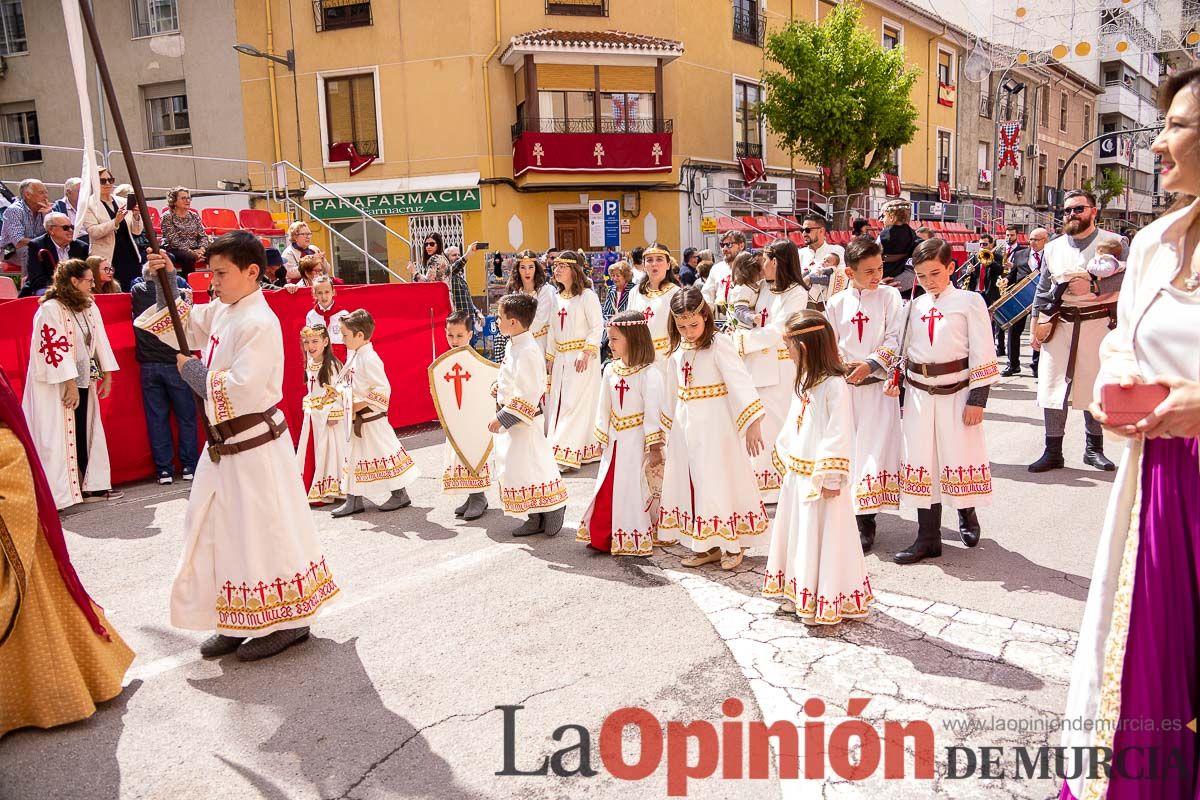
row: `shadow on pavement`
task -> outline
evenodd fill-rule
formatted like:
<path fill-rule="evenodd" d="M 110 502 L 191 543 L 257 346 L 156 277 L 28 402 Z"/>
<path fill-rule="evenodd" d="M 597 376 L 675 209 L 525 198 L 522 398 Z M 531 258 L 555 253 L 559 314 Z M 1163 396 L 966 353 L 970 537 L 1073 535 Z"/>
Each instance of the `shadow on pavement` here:
<path fill-rule="evenodd" d="M 1113 484 L 1117 472 L 1103 472 L 1090 467 L 1083 469 L 1070 467 L 1041 473 L 1029 473 L 1027 464 L 1009 464 L 992 461 L 991 470 L 994 479 L 1001 479 L 1024 483 L 1032 483 L 1040 485 L 1065 486 L 1075 488 L 1086 488 L 1099 483 Z M 1109 458 L 1114 458 L 1114 462 L 1119 461 L 1119 454 L 1109 454 Z"/>
<path fill-rule="evenodd" d="M 0 798 L 87 798 L 91 800 L 118 800 L 121 794 L 121 777 L 117 751 L 125 725 L 124 718 L 131 700 L 144 683 L 136 679 L 125 687 L 120 695 L 98 706 L 92 717 L 76 723 L 45 730 L 28 728 L 11 733 L 0 741 Z"/>
<path fill-rule="evenodd" d="M 576 540 L 576 528 L 564 527 L 557 536 L 549 537 L 539 534 L 527 537 L 513 537 L 511 533 L 521 525 L 520 520 L 506 517 L 488 525 L 486 535 L 495 542 L 507 544 L 525 544 L 529 554 L 546 562 L 551 570 L 564 573 L 613 581 L 637 587 L 656 587 L 670 585 L 670 581 L 662 576 L 644 571 L 640 567 L 653 565 L 649 559 L 632 556 L 615 557 L 592 549 L 583 543 Z"/>
<path fill-rule="evenodd" d="M 257 752 L 231 745 L 231 754 L 217 757 L 245 778 L 266 798 L 287 798 L 309 795 L 307 790 L 261 772 L 261 765 L 297 763 L 299 772 L 320 798 L 380 796 L 450 800 L 466 800 L 475 796 L 459 785 L 447 761 L 434 753 L 414 725 L 385 706 L 357 653 L 357 637 L 343 643 L 328 639 L 313 638 L 269 661 L 243 665 L 231 654 L 220 661 L 224 674 L 215 678 L 187 680 L 198 691 L 244 704 L 245 711 L 265 709 L 282 721 L 271 736 L 257 745 Z M 226 742 L 252 744 L 245 729 L 238 735 L 232 731 Z M 290 677 L 281 681 L 281 671 Z"/>
<path fill-rule="evenodd" d="M 151 538 L 160 534 L 161 530 L 154 523 L 158 507 L 166 503 L 181 501 L 186 503 L 188 495 L 186 491 L 174 490 L 159 494 L 130 491 L 123 500 L 89 504 L 78 504 L 65 510 L 61 514 L 64 526 L 72 532 L 89 539 L 109 539 L 132 540 Z"/>

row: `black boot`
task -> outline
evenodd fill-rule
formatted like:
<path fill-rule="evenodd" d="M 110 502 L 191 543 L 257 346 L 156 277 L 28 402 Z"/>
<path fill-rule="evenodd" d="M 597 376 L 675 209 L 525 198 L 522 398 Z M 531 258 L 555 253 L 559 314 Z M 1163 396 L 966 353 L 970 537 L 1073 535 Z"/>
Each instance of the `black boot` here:
<path fill-rule="evenodd" d="M 959 529 L 960 538 L 965 545 L 972 548 L 977 545 L 981 534 L 981 530 L 975 508 L 958 509 Z"/>
<path fill-rule="evenodd" d="M 1086 445 L 1083 458 L 1084 463 L 1102 471 L 1112 471 L 1116 470 L 1116 465 L 1107 458 L 1103 451 L 1103 434 L 1095 434 L 1087 433 L 1086 438 Z"/>
<path fill-rule="evenodd" d="M 916 541 L 909 547 L 893 556 L 893 562 L 900 564 L 913 564 L 927 558 L 941 557 L 941 503 L 932 505 L 929 509 L 918 509 L 918 529 Z"/>
<path fill-rule="evenodd" d="M 860 542 L 864 555 L 872 549 L 875 540 L 876 532 L 876 519 L 874 514 L 856 516 L 857 525 L 860 536 Z"/>
<path fill-rule="evenodd" d="M 463 514 L 461 515 L 464 520 L 471 521 L 482 517 L 488 507 L 487 499 L 485 494 L 480 492 L 470 494 Z"/>
<path fill-rule="evenodd" d="M 544 524 L 543 514 L 539 513 L 531 513 L 526 522 L 513 532 L 513 536 L 518 537 L 523 537 L 533 535 L 542 532 Z"/>
<path fill-rule="evenodd" d="M 1045 450 L 1042 456 L 1036 461 L 1028 466 L 1028 472 L 1039 473 L 1063 468 L 1065 464 L 1062 452 L 1063 436 L 1055 437 L 1045 436 Z"/>

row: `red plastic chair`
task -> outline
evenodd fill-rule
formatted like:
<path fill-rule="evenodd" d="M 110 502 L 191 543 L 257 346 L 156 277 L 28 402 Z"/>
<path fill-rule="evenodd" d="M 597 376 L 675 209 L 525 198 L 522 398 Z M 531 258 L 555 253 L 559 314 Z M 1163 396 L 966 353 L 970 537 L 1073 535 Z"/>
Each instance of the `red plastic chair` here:
<path fill-rule="evenodd" d="M 195 293 L 206 293 L 211 285 L 211 271 L 203 270 L 197 270 L 190 273 L 187 277 L 187 281 L 189 285 Z"/>
<path fill-rule="evenodd" d="M 149 218 L 153 229 L 156 233 L 161 231 L 161 218 L 159 210 L 152 206 L 148 206 Z"/>
<path fill-rule="evenodd" d="M 0 301 L 15 299 L 18 297 L 18 289 L 15 280 L 7 277 L 0 276 Z"/>
<path fill-rule="evenodd" d="M 800 248 L 802 248 L 806 246 L 802 233 L 798 231 L 794 231 L 788 234 L 788 238 Z"/>
<path fill-rule="evenodd" d="M 740 219 L 736 218 L 720 217 L 718 220 L 718 234 L 722 234 L 733 231 L 749 232 L 752 228 Z"/>
<path fill-rule="evenodd" d="M 764 233 L 754 233 L 752 237 L 752 245 L 756 248 L 762 248 L 767 246 L 772 241 L 772 237 Z"/>
<path fill-rule="evenodd" d="M 785 226 L 784 221 L 780 216 L 760 216 L 754 218 L 756 227 L 764 231 L 777 231 L 784 230 Z"/>
<path fill-rule="evenodd" d="M 251 231 L 260 236 L 282 236 L 287 232 L 280 228 L 269 212 L 264 209 L 241 209 L 238 213 L 238 219 L 242 228 Z"/>
<path fill-rule="evenodd" d="M 240 229 L 237 216 L 232 209 L 222 208 L 206 208 L 201 211 L 201 219 L 208 232 L 215 235 L 219 235 Z"/>

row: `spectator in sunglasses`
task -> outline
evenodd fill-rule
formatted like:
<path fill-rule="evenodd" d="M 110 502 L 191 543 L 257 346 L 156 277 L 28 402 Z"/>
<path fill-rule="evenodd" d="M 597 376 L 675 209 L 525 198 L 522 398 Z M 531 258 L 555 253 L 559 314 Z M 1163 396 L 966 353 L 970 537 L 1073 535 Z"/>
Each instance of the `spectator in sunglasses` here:
<path fill-rule="evenodd" d="M 46 233 L 30 241 L 27 251 L 26 279 L 20 293 L 21 297 L 42 295 L 52 282 L 54 271 L 59 262 L 75 258 L 86 259 L 88 254 L 88 245 L 74 239 L 74 227 L 67 214 L 59 212 L 49 212 L 44 219 Z"/>
<path fill-rule="evenodd" d="M 100 168 L 99 173 L 100 193 L 89 200 L 79 227 L 87 231 L 89 238 L 89 255 L 108 259 L 114 268 L 116 278 L 123 286 L 127 286 L 140 276 L 142 257 L 135 238 L 143 232 L 143 223 L 136 205 L 128 206 L 127 201 L 115 196 L 116 180 L 108 168 Z"/>
<path fill-rule="evenodd" d="M 322 256 L 322 251 L 312 243 L 312 231 L 304 221 L 296 221 L 289 226 L 288 233 L 289 244 L 283 252 L 283 260 L 286 267 L 286 281 L 291 284 L 301 280 L 300 260 L 307 256 Z"/>
<path fill-rule="evenodd" d="M 94 295 L 105 294 L 115 294 L 125 291 L 115 277 L 115 270 L 108 260 L 96 256 L 92 256 L 87 259 L 88 266 L 92 271 L 95 280 Z"/>

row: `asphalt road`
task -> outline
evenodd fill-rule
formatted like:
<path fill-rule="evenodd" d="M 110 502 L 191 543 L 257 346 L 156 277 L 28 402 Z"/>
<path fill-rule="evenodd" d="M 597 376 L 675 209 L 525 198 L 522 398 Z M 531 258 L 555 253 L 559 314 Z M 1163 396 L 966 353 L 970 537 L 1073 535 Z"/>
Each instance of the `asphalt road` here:
<path fill-rule="evenodd" d="M 664 750 L 658 767 L 641 780 L 618 780 L 603 761 L 600 744 L 603 721 L 619 708 L 643 708 L 659 722 L 723 721 L 811 721 L 803 703 L 812 697 L 825 701 L 826 734 L 850 713 L 881 727 L 893 720 L 928 720 L 936 735 L 935 778 L 885 782 L 881 769 L 863 781 L 846 781 L 827 768 L 825 778 L 787 780 L 710 777 L 685 784 L 692 798 L 847 797 L 1048 797 L 1058 794 L 1052 781 L 952 779 L 946 774 L 946 747 L 1056 743 L 1056 733 L 997 730 L 997 717 L 1050 723 L 1061 710 L 1099 528 L 1113 475 L 1081 468 L 1082 420 L 1073 414 L 1065 443 L 1070 469 L 1034 477 L 1024 467 L 1041 452 L 1042 430 L 1030 377 L 1008 380 L 993 390 L 986 421 L 997 489 L 996 504 L 980 511 L 985 539 L 972 551 L 959 544 L 947 512 L 944 558 L 910 567 L 893 566 L 888 556 L 912 541 L 914 517 L 881 516 L 878 543 L 867 564 L 880 605 L 868 621 L 815 631 L 774 615 L 774 604 L 756 596 L 766 547 L 756 548 L 737 573 L 681 568 L 678 552 L 657 553 L 652 559 L 614 559 L 587 550 L 572 537 L 593 483 L 594 466 L 570 478 L 569 528 L 556 538 L 512 539 L 513 522 L 493 510 L 475 524 L 456 520 L 436 481 L 441 465 L 441 431 L 422 431 L 404 440 L 424 472 L 410 509 L 337 520 L 317 511 L 320 537 L 343 594 L 313 626 L 313 639 L 273 659 L 253 664 L 199 658 L 199 635 L 169 628 L 168 590 L 181 549 L 187 486 L 133 485 L 118 503 L 83 507 L 65 520 L 72 557 L 85 584 L 138 655 L 123 694 L 85 722 L 50 731 L 21 731 L 0 740 L 0 798 L 7 800 L 151 798 L 666 798 L 669 764 L 704 758 L 696 746 Z M 511 718 L 513 767 L 532 772 L 557 749 L 571 748 L 558 767 L 578 771 L 580 735 L 581 726 L 589 735 L 591 776 L 505 776 L 505 720 Z M 623 742 L 626 762 L 638 760 L 637 738 L 628 727 Z M 871 698 L 866 711 L 849 712 L 850 697 Z M 742 700 L 741 714 L 722 712 L 727 697 Z M 774 757 L 796 760 L 785 745 Z"/>

